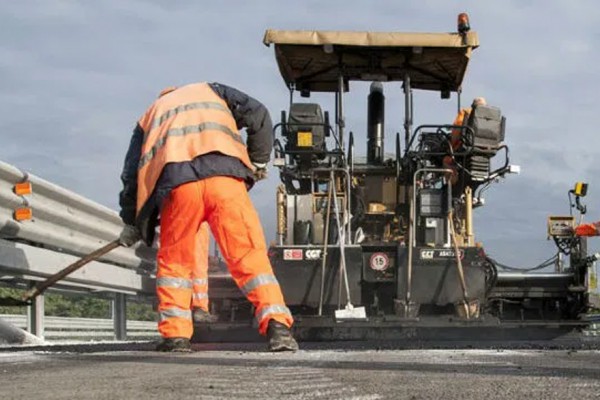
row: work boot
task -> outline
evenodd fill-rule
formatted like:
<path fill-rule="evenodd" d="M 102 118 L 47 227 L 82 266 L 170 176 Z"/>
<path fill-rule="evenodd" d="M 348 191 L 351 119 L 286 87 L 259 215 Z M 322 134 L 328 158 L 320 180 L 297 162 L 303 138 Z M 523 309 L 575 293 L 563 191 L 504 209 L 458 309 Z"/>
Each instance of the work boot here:
<path fill-rule="evenodd" d="M 177 337 L 172 338 L 163 338 L 156 348 L 156 351 L 165 352 L 174 352 L 187 353 L 192 352 L 190 340 L 187 338 Z"/>
<path fill-rule="evenodd" d="M 194 322 L 197 323 L 213 323 L 217 321 L 217 316 L 211 314 L 207 311 L 204 310 L 200 308 L 194 308 L 192 312 L 192 317 Z"/>
<path fill-rule="evenodd" d="M 289 328 L 283 324 L 272 319 L 268 322 L 267 336 L 269 343 L 269 351 L 275 352 L 284 351 L 297 351 L 299 347 L 296 341 L 293 337 Z"/>

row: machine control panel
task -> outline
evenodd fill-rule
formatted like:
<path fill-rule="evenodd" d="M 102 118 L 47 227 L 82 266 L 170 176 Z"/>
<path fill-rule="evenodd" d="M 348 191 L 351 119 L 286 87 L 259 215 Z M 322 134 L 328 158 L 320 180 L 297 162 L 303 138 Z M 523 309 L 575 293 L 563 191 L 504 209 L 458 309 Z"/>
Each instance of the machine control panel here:
<path fill-rule="evenodd" d="M 575 226 L 575 216 L 548 216 L 548 237 L 568 237 L 572 236 Z"/>

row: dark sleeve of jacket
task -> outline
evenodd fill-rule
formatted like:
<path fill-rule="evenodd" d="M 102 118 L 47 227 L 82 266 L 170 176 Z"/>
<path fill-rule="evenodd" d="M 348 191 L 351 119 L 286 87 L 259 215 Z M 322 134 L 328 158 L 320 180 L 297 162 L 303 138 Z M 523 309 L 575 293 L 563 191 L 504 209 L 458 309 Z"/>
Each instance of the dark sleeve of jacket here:
<path fill-rule="evenodd" d="M 123 184 L 123 188 L 119 196 L 119 203 L 121 208 L 120 215 L 124 223 L 130 225 L 134 225 L 136 216 L 137 187 L 138 169 L 144 133 L 142 129 L 138 124 L 134 130 L 125 159 L 121 179 Z"/>
<path fill-rule="evenodd" d="M 218 83 L 211 83 L 210 86 L 227 104 L 232 113 L 237 125 L 238 129 L 246 128 L 247 136 L 247 147 L 250 160 L 257 163 L 268 163 L 273 146 L 273 128 L 271 118 L 267 109 L 264 105 L 257 100 L 234 88 Z"/>

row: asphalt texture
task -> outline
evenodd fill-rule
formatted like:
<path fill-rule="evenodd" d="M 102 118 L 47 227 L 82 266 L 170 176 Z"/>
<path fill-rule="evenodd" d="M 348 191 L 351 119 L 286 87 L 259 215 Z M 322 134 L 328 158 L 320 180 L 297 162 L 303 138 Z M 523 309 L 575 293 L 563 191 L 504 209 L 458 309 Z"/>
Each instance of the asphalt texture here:
<path fill-rule="evenodd" d="M 600 399 L 600 352 L 591 345 L 547 348 L 542 343 L 500 348 L 407 348 L 401 345 L 348 342 L 344 343 L 302 343 L 303 349 L 296 353 L 268 353 L 264 343 L 195 344 L 193 354 L 154 353 L 152 343 L 127 343 L 38 347 L 0 349 L 0 399 L 7 399 L 237 399 L 411 399 L 529 399 Z"/>

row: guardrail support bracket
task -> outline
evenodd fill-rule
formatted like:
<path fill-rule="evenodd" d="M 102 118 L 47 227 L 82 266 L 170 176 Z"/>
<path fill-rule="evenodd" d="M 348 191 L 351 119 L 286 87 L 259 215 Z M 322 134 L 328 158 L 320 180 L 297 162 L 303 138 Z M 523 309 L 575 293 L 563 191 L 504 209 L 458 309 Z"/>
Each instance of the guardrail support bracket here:
<path fill-rule="evenodd" d="M 126 300 L 126 295 L 123 293 L 115 293 L 115 297 L 112 303 L 112 314 L 114 326 L 114 334 L 115 340 L 123 341 L 127 339 L 127 329 Z"/>
<path fill-rule="evenodd" d="M 31 305 L 27 307 L 27 328 L 28 332 L 40 338 L 44 338 L 44 320 L 45 310 L 44 295 L 42 294 L 34 298 Z"/>

